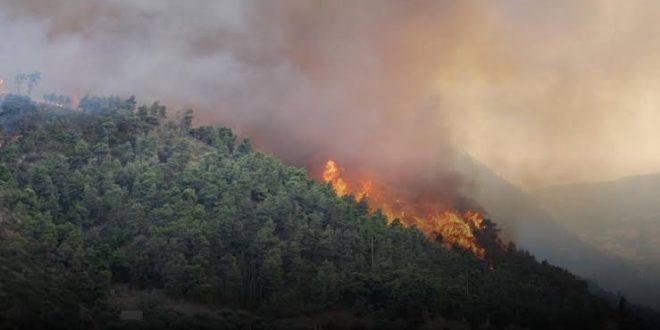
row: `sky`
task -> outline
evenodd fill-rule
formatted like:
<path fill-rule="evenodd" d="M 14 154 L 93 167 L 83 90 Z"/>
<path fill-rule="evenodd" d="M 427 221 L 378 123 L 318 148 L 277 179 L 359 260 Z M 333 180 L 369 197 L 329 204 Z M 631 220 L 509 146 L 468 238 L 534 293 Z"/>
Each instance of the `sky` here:
<path fill-rule="evenodd" d="M 660 21 L 656 18 L 660 5 L 659 1 L 573 0 L 537 1 L 527 0 L 405 1 L 385 0 L 343 1 L 115 0 L 3 0 L 0 4 L 0 78 L 5 80 L 4 88 L 12 91 L 15 73 L 41 71 L 42 79 L 34 95 L 56 92 L 81 97 L 88 94 L 134 96 L 143 103 L 159 100 L 174 110 L 192 106 L 197 112 L 197 124 L 224 124 L 253 139 L 255 145 L 292 163 L 312 168 L 330 158 L 362 170 L 373 169 L 384 177 L 434 171 L 433 179 L 451 186 L 461 184 L 450 161 L 459 153 L 467 153 L 525 190 L 570 182 L 608 180 L 624 176 L 660 171 L 660 59 Z"/>

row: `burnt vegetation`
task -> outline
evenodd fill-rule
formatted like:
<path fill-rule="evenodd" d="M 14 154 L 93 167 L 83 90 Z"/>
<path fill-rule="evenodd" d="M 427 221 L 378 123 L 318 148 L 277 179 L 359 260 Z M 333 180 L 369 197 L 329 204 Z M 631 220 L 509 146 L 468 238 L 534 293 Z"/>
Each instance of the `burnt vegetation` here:
<path fill-rule="evenodd" d="M 531 254 L 498 241 L 496 224 L 486 220 L 486 228 L 478 237 L 487 254 L 484 258 L 431 241 L 413 227 L 405 229 L 397 220 L 390 224 L 380 212 L 370 212 L 366 201 L 357 202 L 352 196 L 337 197 L 331 186 L 311 180 L 303 169 L 286 166 L 276 158 L 252 150 L 249 140 L 239 138 L 227 127 L 191 127 L 193 112 L 186 111 L 169 120 L 164 105 L 137 106 L 134 99 L 86 97 L 77 109 L 34 103 L 25 97 L 7 96 L 1 106 L 0 195 L 0 328 L 115 329 L 119 328 L 194 329 L 413 329 L 458 328 L 605 329 L 650 329 L 658 325 L 622 299 L 614 303 L 591 294 L 585 281 L 561 269 L 536 260 Z M 120 320 L 123 309 L 142 311 L 143 320 Z M 119 291 L 126 292 L 131 299 L 121 299 Z"/>

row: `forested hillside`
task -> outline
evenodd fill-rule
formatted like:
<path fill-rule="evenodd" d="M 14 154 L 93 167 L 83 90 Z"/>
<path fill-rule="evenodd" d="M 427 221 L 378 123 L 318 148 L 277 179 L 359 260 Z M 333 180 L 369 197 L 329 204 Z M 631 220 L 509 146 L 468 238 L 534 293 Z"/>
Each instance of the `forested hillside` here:
<path fill-rule="evenodd" d="M 623 298 L 615 307 L 589 293 L 586 282 L 557 267 L 535 261 L 534 257 L 512 245 L 502 246 L 494 222 L 478 237 L 486 252 L 485 259 L 429 240 L 414 228 L 406 228 L 378 213 L 370 213 L 366 202 L 356 202 L 351 196 L 337 197 L 330 186 L 312 181 L 304 170 L 287 166 L 272 156 L 254 151 L 248 140 L 239 140 L 229 128 L 191 127 L 193 113 L 188 110 L 169 120 L 164 106 L 137 107 L 134 99 L 87 97 L 75 110 L 32 103 L 27 97 L 6 96 L 0 112 L 2 127 L 0 158 L 0 328 L 116 329 L 121 328 L 331 329 L 340 328 L 368 329 L 503 328 L 560 329 L 653 329 L 651 321 L 634 317 Z M 127 308 L 143 311 L 143 321 L 120 321 L 119 314 Z"/>

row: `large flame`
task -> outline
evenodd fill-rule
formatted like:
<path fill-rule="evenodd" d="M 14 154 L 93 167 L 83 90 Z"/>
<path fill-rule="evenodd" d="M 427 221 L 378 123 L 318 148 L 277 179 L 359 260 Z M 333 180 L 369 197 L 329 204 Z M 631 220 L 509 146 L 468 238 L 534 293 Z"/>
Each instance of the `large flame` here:
<path fill-rule="evenodd" d="M 404 200 L 393 190 L 368 180 L 361 179 L 349 180 L 342 177 L 342 171 L 335 161 L 329 160 L 325 165 L 322 175 L 323 180 L 330 185 L 338 196 L 353 194 L 358 201 L 366 198 L 372 212 L 379 210 L 387 217 L 390 222 L 398 219 L 403 226 L 415 226 L 426 235 L 433 239 L 441 238 L 443 245 L 448 248 L 455 246 L 470 251 L 479 257 L 484 257 L 486 251 L 478 244 L 475 232 L 484 230 L 484 224 L 483 219 L 479 213 L 475 211 L 460 212 L 450 207 L 438 207 L 437 204 L 429 205 L 425 203 Z"/>
<path fill-rule="evenodd" d="M 325 169 L 323 173 L 323 180 L 328 183 L 330 183 L 334 190 L 338 196 L 344 196 L 347 192 L 347 186 L 345 182 L 340 175 L 340 171 L 335 162 L 330 159 L 326 164 Z"/>

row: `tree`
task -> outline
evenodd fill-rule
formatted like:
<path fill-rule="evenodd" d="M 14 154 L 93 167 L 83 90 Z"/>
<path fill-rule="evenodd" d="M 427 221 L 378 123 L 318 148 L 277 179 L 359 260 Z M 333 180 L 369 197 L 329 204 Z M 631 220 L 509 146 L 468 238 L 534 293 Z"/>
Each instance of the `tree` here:
<path fill-rule="evenodd" d="M 22 94 L 22 85 L 28 80 L 28 76 L 26 74 L 22 73 L 18 73 L 15 77 L 15 79 L 17 90 L 17 94 Z"/>
<path fill-rule="evenodd" d="M 325 259 L 318 268 L 317 274 L 313 280 L 314 290 L 315 295 L 318 302 L 323 309 L 334 303 L 339 299 L 339 279 L 333 262 L 326 260 Z"/>
<path fill-rule="evenodd" d="M 246 138 L 244 138 L 239 145 L 237 149 L 238 156 L 243 155 L 250 153 L 252 150 L 252 148 L 250 139 Z"/>
<path fill-rule="evenodd" d="M 31 96 L 32 91 L 34 87 L 35 86 L 36 86 L 41 78 L 41 73 L 37 72 L 35 72 L 27 75 L 28 87 L 28 96 Z"/>
<path fill-rule="evenodd" d="M 192 122 L 194 117 L 194 112 L 190 109 L 188 109 L 183 112 L 180 123 L 180 129 L 182 133 L 187 134 L 190 130 L 192 126 Z"/>
<path fill-rule="evenodd" d="M 222 290 L 222 295 L 224 300 L 229 306 L 238 307 L 241 299 L 241 290 L 243 282 L 236 258 L 231 254 L 229 253 L 222 257 L 221 262 L 224 266 L 222 270 L 224 274 L 221 274 L 224 279 Z"/>
<path fill-rule="evenodd" d="M 290 167 L 275 158 L 252 149 L 247 139 L 237 145 L 236 136 L 228 128 L 192 127 L 192 111 L 179 123 L 161 123 L 166 108 L 157 104 L 136 109 L 134 99 L 85 97 L 78 111 L 39 111 L 27 96 L 6 96 L 0 113 L 7 136 L 19 127 L 17 139 L 7 139 L 0 152 L 0 328 L 14 328 L 18 318 L 32 320 L 25 328 L 52 328 L 52 315 L 73 322 L 61 328 L 76 328 L 81 305 L 97 321 L 114 312 L 108 294 L 112 282 L 130 283 L 134 289 L 164 288 L 174 298 L 228 308 L 216 315 L 264 316 L 266 321 L 306 314 L 312 317 L 330 309 L 358 311 L 362 317 L 379 321 L 372 328 L 420 328 L 426 320 L 439 319 L 464 320 L 463 325 L 551 329 L 566 328 L 599 329 L 608 321 L 630 320 L 635 312 L 635 306 L 621 301 L 619 309 L 590 294 L 583 280 L 547 263 L 538 263 L 530 254 L 499 242 L 495 224 L 485 220 L 485 230 L 476 237 L 487 252 L 485 260 L 461 250 L 448 250 L 416 229 L 388 221 L 380 212 L 370 213 L 367 199 L 357 203 L 353 197 L 338 198 L 329 186 L 312 181 L 304 169 Z M 172 326 L 195 328 L 172 314 Z M 645 329 L 635 324 L 620 328 Z M 5 224 L 16 217 L 15 226 Z M 144 316 L 152 317 L 155 306 Z M 246 328 L 261 326 L 256 322 Z"/>

